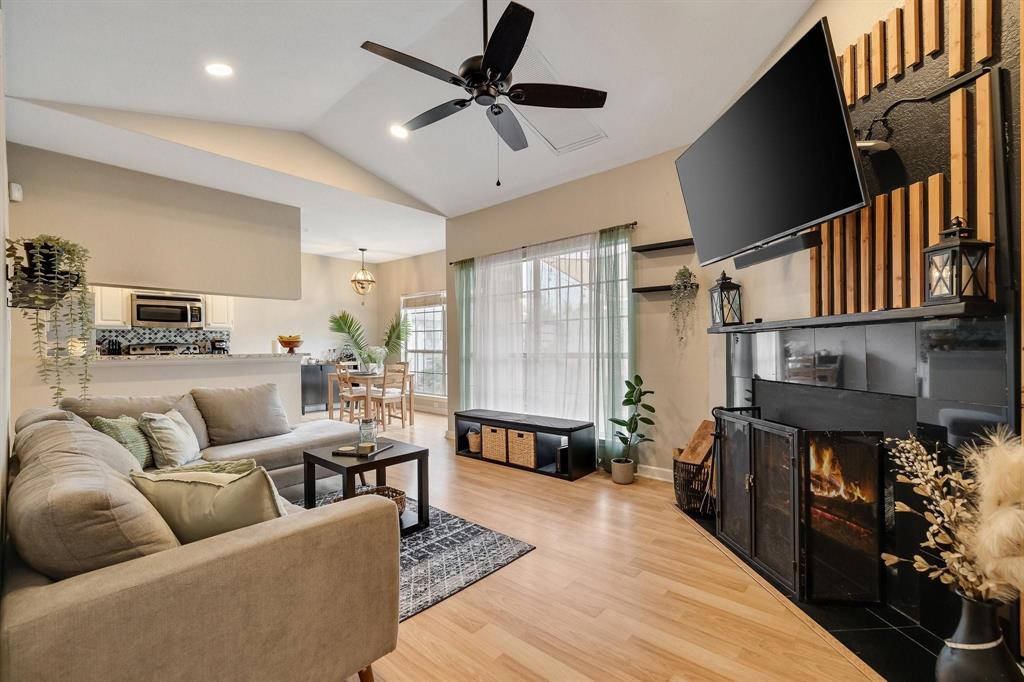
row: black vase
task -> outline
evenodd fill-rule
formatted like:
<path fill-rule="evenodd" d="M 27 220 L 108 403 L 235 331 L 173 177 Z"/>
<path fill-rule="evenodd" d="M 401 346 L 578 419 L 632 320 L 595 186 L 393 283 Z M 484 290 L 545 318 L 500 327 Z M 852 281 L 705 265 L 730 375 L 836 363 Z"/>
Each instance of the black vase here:
<path fill-rule="evenodd" d="M 962 605 L 960 621 L 955 632 L 946 642 L 938 657 L 936 667 L 936 682 L 1001 682 L 1006 681 L 1021 682 L 1024 678 L 1004 640 L 997 616 L 998 602 L 979 601 L 960 594 Z"/>
<path fill-rule="evenodd" d="M 26 263 L 24 270 L 29 280 L 34 282 L 54 277 L 57 271 L 57 262 L 58 254 L 51 242 L 24 242 L 24 248 L 26 255 Z"/>

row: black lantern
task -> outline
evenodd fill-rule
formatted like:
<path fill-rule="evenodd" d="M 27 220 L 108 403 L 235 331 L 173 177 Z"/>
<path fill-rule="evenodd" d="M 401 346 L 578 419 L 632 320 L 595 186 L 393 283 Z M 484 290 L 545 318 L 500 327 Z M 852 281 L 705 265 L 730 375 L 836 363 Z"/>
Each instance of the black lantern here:
<path fill-rule="evenodd" d="M 741 298 L 740 294 L 741 286 L 733 281 L 723 271 L 720 277 L 710 289 L 712 321 L 714 327 L 742 324 Z"/>
<path fill-rule="evenodd" d="M 988 253 L 993 243 L 973 238 L 973 230 L 958 216 L 953 219 L 949 228 L 941 233 L 940 243 L 924 248 L 926 271 L 926 290 L 925 303 L 929 305 L 988 299 L 989 265 Z"/>

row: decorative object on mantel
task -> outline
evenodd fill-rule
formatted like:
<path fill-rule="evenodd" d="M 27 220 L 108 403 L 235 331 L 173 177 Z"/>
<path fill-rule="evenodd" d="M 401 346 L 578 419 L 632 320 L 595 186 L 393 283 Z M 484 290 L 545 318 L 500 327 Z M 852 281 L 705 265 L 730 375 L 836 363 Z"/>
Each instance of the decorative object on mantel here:
<path fill-rule="evenodd" d="M 616 430 L 616 435 L 623 447 L 621 456 L 611 460 L 612 478 L 615 483 L 628 484 L 633 482 L 636 465 L 636 461 L 633 455 L 639 445 L 645 442 L 655 442 L 639 431 L 641 424 L 653 426 L 655 422 L 650 416 L 641 413 L 641 409 L 650 414 L 655 414 L 655 408 L 644 400 L 645 396 L 654 395 L 654 390 L 643 389 L 643 381 L 640 375 L 636 375 L 632 381 L 625 379 L 626 389 L 622 405 L 633 408 L 629 419 L 611 418 L 610 422 L 625 429 L 625 432 Z"/>
<path fill-rule="evenodd" d="M 673 477 L 677 506 L 682 510 L 687 512 L 712 515 L 714 510 L 711 452 L 714 446 L 715 424 L 712 420 L 703 420 L 691 437 L 685 449 L 675 449 L 673 460 Z"/>
<path fill-rule="evenodd" d="M 680 342 L 684 342 L 690 315 L 696 306 L 696 298 L 699 285 L 694 274 L 689 268 L 684 266 L 676 272 L 671 291 L 671 301 L 670 312 L 675 325 L 677 337 Z"/>
<path fill-rule="evenodd" d="M 9 283 L 9 305 L 22 309 L 23 316 L 30 321 L 39 377 L 50 388 L 56 406 L 66 392 L 64 376 L 73 370 L 77 373 L 80 397 L 86 397 L 91 379 L 90 365 L 92 357 L 88 350 L 92 338 L 93 324 L 92 304 L 86 273 L 89 251 L 80 245 L 56 236 L 43 234 L 30 238 L 7 239 L 5 251 Z"/>
<path fill-rule="evenodd" d="M 386 327 L 381 346 L 368 346 L 362 324 L 352 315 L 346 311 L 342 311 L 329 317 L 330 330 L 345 337 L 344 342 L 360 362 L 365 371 L 379 371 L 379 366 L 389 357 L 399 355 L 404 347 L 410 332 L 410 324 L 408 318 L 398 311 Z"/>
<path fill-rule="evenodd" d="M 358 249 L 361 253 L 361 268 L 353 274 L 350 280 L 352 286 L 355 292 L 361 296 L 366 296 L 371 292 L 376 282 L 374 275 L 365 267 L 365 253 L 367 249 L 362 247 Z M 364 300 L 361 305 L 366 305 Z"/>
<path fill-rule="evenodd" d="M 1019 589 L 1007 579 L 1013 576 L 1019 583 L 1021 576 L 1015 572 L 1005 575 L 997 569 L 1006 565 L 999 551 L 1012 548 L 1017 563 L 1024 559 L 1019 554 L 1022 511 L 1014 506 L 1022 494 L 1019 470 L 1024 458 L 1019 441 L 1002 430 L 986 436 L 983 445 L 960 448 L 967 470 L 939 464 L 937 452 L 929 453 L 916 438 L 888 439 L 892 460 L 897 470 L 897 482 L 912 485 L 913 491 L 923 499 L 924 513 L 920 512 L 901 502 L 896 502 L 896 511 L 917 514 L 930 524 L 920 545 L 928 551 L 928 558 L 917 553 L 912 561 L 884 553 L 882 559 L 888 567 L 901 562 L 912 563 L 916 570 L 955 588 L 962 601 L 961 619 L 957 628 L 938 656 L 936 667 L 936 682 L 968 682 L 972 680 L 1019 681 L 1024 678 L 1006 645 L 997 619 L 997 609 L 1016 598 Z M 933 562 L 936 554 L 943 562 Z"/>
<path fill-rule="evenodd" d="M 716 283 L 710 290 L 712 325 L 717 327 L 742 324 L 741 295 L 741 285 L 735 282 L 723 271 Z"/>
<path fill-rule="evenodd" d="M 942 240 L 924 250 L 926 269 L 925 305 L 988 300 L 989 268 L 988 255 L 993 243 L 973 238 L 974 230 L 968 226 L 960 216 L 955 216 L 951 222 L 950 227 L 941 233 Z"/>
<path fill-rule="evenodd" d="M 278 342 L 282 347 L 287 349 L 287 354 L 294 354 L 296 348 L 299 348 L 303 342 L 300 335 L 279 335 L 277 338 Z"/>

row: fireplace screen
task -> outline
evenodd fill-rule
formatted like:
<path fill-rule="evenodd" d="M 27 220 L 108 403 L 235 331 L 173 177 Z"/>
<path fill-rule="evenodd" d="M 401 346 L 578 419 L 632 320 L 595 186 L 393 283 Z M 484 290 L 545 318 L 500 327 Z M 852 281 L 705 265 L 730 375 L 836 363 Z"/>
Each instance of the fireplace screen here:
<path fill-rule="evenodd" d="M 875 602 L 880 601 L 881 575 L 880 561 L 882 521 L 882 479 L 880 442 L 883 434 L 831 432 L 806 432 L 805 482 L 807 524 L 808 598 L 815 600 L 833 600 Z"/>

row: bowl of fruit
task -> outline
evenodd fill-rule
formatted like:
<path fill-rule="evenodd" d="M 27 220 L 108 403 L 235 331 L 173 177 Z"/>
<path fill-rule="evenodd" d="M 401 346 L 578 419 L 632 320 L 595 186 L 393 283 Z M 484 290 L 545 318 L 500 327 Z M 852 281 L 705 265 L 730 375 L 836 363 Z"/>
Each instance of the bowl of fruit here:
<path fill-rule="evenodd" d="M 288 354 L 294 354 L 296 348 L 299 348 L 303 342 L 300 335 L 278 335 L 278 341 L 282 347 L 288 349 Z"/>

